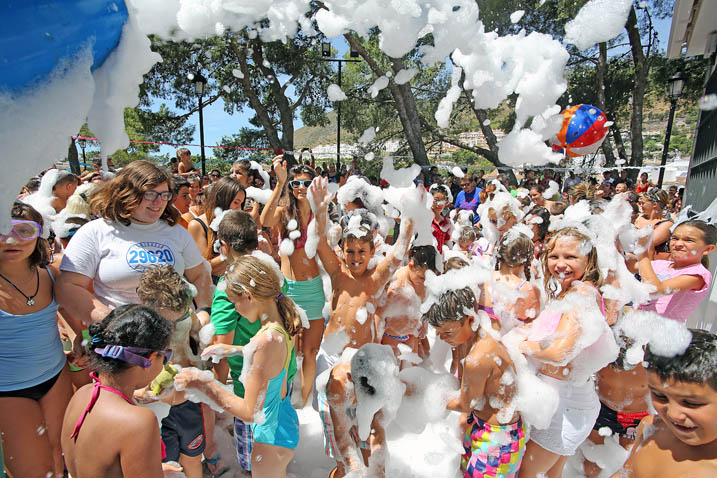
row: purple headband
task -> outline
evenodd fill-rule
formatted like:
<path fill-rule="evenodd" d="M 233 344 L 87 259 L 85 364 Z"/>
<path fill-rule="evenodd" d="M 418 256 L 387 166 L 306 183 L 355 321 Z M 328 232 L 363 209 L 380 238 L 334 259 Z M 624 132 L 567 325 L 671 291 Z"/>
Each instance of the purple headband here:
<path fill-rule="evenodd" d="M 107 357 L 119 360 L 145 368 L 150 368 L 153 364 L 148 358 L 138 355 L 144 353 L 157 352 L 163 356 L 165 365 L 172 358 L 173 352 L 170 350 L 159 351 L 136 347 L 128 347 L 116 345 L 107 345 L 103 348 L 95 348 L 94 351 L 103 357 Z"/>
<path fill-rule="evenodd" d="M 276 298 L 276 300 L 277 302 L 281 300 L 281 299 L 285 297 L 283 293 L 280 293 Z"/>

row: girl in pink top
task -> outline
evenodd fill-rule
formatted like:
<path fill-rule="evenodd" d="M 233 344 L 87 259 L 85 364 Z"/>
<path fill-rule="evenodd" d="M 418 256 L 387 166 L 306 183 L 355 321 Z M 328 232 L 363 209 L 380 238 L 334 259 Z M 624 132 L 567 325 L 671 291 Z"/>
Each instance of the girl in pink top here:
<path fill-rule="evenodd" d="M 689 220 L 678 225 L 670 237 L 670 260 L 650 260 L 654 251 L 651 247 L 638 256 L 639 272 L 643 282 L 656 286 L 655 299 L 640 309 L 657 312 L 661 315 L 684 323 L 709 292 L 711 281 L 711 274 L 708 269 L 708 256 L 715 248 L 717 241 L 717 227 L 700 220 Z M 645 247 L 650 238 L 648 236 L 640 240 L 640 245 Z"/>

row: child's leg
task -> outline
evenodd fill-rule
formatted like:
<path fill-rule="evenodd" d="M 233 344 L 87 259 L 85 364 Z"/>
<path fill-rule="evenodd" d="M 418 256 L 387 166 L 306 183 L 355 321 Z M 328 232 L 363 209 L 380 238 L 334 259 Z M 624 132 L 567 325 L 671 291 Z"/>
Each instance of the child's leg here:
<path fill-rule="evenodd" d="M 310 320 L 310 328 L 302 330 L 302 336 L 301 351 L 303 355 L 302 370 L 302 389 L 301 393 L 302 399 L 302 405 L 306 403 L 311 393 L 313 387 L 316 370 L 316 358 L 323 335 L 325 324 L 323 317 L 315 320 Z"/>
<path fill-rule="evenodd" d="M 526 452 L 520 470 L 520 478 L 538 478 L 539 475 L 545 478 L 547 478 L 548 474 L 559 461 L 563 462 L 560 467 L 561 471 L 566 461 L 561 458 L 566 458 L 544 449 L 534 441 L 530 441 L 526 446 Z"/>
<path fill-rule="evenodd" d="M 50 443 L 47 433 L 38 434 L 38 430 L 46 429 L 43 414 L 38 402 L 29 398 L 3 397 L 0 401 L 0 433 L 2 438 L 3 460 L 6 470 L 14 477 L 42 477 L 55 472 Z"/>
<path fill-rule="evenodd" d="M 202 478 L 203 471 L 202 470 L 202 458 L 201 454 L 196 456 L 191 457 L 184 454 L 180 454 L 179 459 L 179 463 L 182 467 L 183 471 L 187 478 Z"/>
<path fill-rule="evenodd" d="M 203 420 L 203 425 L 205 440 L 205 444 L 204 453 L 205 457 L 216 458 L 218 453 L 214 438 L 214 432 L 216 420 L 215 412 L 211 408 L 210 406 L 204 403 L 201 403 L 201 409 Z M 219 470 L 212 470 L 213 473 Z"/>
<path fill-rule="evenodd" d="M 65 365 L 58 379 L 48 393 L 43 396 L 38 402 L 42 412 L 46 426 L 46 431 L 49 441 L 53 459 L 54 471 L 58 477 L 63 475 L 64 469 L 64 462 L 61 447 L 61 433 L 65 411 L 70 400 L 73 394 L 72 384 L 68 365 Z"/>
<path fill-rule="evenodd" d="M 253 478 L 285 478 L 287 466 L 294 455 L 294 450 L 267 444 L 255 442 L 253 448 L 251 462 Z"/>

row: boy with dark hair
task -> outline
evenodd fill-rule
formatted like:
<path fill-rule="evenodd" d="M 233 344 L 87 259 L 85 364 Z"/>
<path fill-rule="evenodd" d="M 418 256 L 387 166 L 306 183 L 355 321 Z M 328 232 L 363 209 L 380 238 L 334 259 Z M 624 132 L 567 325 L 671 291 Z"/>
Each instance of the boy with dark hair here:
<path fill-rule="evenodd" d="M 379 343 L 386 345 L 390 345 L 398 358 L 402 353 L 401 348 L 406 352 L 418 353 L 419 350 L 427 356 L 427 348 L 423 347 L 419 348 L 419 344 L 425 336 L 425 328 L 420 318 L 420 305 L 426 298 L 425 275 L 428 270 L 438 273 L 436 267 L 436 259 L 437 251 L 432 245 L 412 247 L 409 251 L 409 263 L 397 271 L 390 283 L 377 313 L 383 325 L 383 335 Z M 402 343 L 406 348 L 398 346 Z"/>
<path fill-rule="evenodd" d="M 53 198 L 51 204 L 57 213 L 63 210 L 66 206 L 68 199 L 74 194 L 79 182 L 79 178 L 71 172 L 65 171 L 59 171 L 57 177 L 56 181 L 52 189 Z"/>
<path fill-rule="evenodd" d="M 651 351 L 649 345 L 645 355 L 651 399 L 657 415 L 645 417 L 638 428 L 636 442 L 625 465 L 613 478 L 628 476 L 636 478 L 652 477 L 717 477 L 717 367 L 717 336 L 702 330 L 690 329 L 693 338 L 684 353 L 671 357 L 661 356 Z"/>
<path fill-rule="evenodd" d="M 476 476 L 517 478 L 525 450 L 525 427 L 512 402 L 517 390 L 515 367 L 505 346 L 493 337 L 492 332 L 475 323 L 478 319 L 474 313 L 476 306 L 476 296 L 468 286 L 462 289 L 445 291 L 423 316 L 423 320 L 435 328 L 438 336 L 454 348 L 467 343 L 472 347 L 465 358 L 459 395 L 446 404 L 447 409 L 469 414 L 463 442 L 464 452 L 461 459 L 461 470 L 465 478 L 472 478 Z"/>

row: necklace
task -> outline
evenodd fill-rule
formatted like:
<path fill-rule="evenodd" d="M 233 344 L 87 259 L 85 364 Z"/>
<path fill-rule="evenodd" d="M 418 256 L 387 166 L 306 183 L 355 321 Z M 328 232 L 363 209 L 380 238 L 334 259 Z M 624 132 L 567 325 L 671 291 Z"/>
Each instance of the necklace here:
<path fill-rule="evenodd" d="M 4 279 L 7 282 L 16 290 L 26 299 L 26 304 L 29 306 L 34 306 L 35 302 L 34 297 L 38 294 L 39 290 L 39 273 L 36 266 L 35 270 L 36 274 L 36 289 L 34 293 L 30 296 L 28 296 L 24 293 L 14 284 L 8 279 L 4 275 L 0 274 L 0 278 Z"/>

